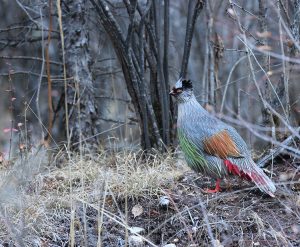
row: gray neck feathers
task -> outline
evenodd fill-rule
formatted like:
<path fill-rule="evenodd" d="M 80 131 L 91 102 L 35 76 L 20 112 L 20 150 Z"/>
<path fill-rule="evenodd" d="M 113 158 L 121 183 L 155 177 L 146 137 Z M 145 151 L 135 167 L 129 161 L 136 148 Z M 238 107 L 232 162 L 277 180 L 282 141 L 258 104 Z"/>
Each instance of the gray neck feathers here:
<path fill-rule="evenodd" d="M 193 100 L 195 98 L 194 94 L 192 90 L 185 90 L 187 91 L 183 91 L 180 95 L 177 96 L 177 101 L 179 104 L 187 102 Z"/>
<path fill-rule="evenodd" d="M 187 118 L 190 120 L 188 121 L 193 121 L 193 119 L 198 119 L 203 116 L 207 116 L 209 114 L 208 113 L 199 103 L 196 99 L 193 93 L 188 97 L 187 98 L 186 96 L 184 101 L 178 101 L 178 120 Z"/>

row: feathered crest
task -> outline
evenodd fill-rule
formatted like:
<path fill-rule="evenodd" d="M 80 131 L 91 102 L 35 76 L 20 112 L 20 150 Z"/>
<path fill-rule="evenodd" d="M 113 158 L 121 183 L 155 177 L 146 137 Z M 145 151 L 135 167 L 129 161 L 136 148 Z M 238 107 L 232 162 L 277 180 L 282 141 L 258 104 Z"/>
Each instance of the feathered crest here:
<path fill-rule="evenodd" d="M 182 85 L 183 89 L 192 89 L 193 88 L 191 80 L 186 79 L 182 79 Z"/>

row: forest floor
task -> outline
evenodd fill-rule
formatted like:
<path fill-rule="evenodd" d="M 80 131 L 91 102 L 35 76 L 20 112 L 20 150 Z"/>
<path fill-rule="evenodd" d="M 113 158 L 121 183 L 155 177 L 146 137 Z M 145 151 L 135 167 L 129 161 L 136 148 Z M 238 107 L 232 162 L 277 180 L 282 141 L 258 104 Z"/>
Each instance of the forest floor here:
<path fill-rule="evenodd" d="M 106 247 L 139 246 L 191 246 L 248 246 L 300 246 L 300 162 L 287 157 L 276 158 L 273 163 L 273 167 L 267 166 L 267 173 L 272 175 L 277 187 L 276 197 L 272 198 L 263 194 L 251 184 L 235 178 L 230 178 L 222 184 L 223 191 L 215 194 L 206 194 L 203 189 L 213 186 L 210 179 L 190 171 L 182 159 L 167 154 L 163 156 L 155 153 L 143 157 L 142 152 L 114 152 L 102 151 L 96 156 L 69 156 L 59 153 L 54 157 L 50 157 L 49 151 L 41 150 L 15 160 L 12 164 L 3 163 L 0 172 L 0 246 L 102 246 Z"/>

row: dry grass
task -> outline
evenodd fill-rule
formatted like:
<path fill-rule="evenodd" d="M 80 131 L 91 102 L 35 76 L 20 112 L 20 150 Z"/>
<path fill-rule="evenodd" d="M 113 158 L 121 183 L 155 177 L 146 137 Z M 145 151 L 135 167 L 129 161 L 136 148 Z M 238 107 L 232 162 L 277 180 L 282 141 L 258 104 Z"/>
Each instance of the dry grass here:
<path fill-rule="evenodd" d="M 117 198 L 123 198 L 126 196 L 132 199 L 142 196 L 151 196 L 159 194 L 162 185 L 166 185 L 173 182 L 176 177 L 180 176 L 185 166 L 181 165 L 170 155 L 163 156 L 158 154 L 151 154 L 146 156 L 140 151 L 110 153 L 103 151 L 96 157 L 88 157 L 80 158 L 80 156 L 72 157 L 68 165 L 65 163 L 63 168 L 59 169 L 54 169 L 49 173 L 43 176 L 44 183 L 42 187 L 45 191 L 58 190 L 62 193 L 70 193 L 70 183 L 74 194 L 79 195 L 82 193 L 82 189 L 90 194 L 91 190 L 96 189 L 106 183 L 110 192 Z"/>
<path fill-rule="evenodd" d="M 68 238 L 70 223 L 70 210 L 79 202 L 84 202 L 91 206 L 99 204 L 102 199 L 117 201 L 127 198 L 132 201 L 142 197 L 160 196 L 162 187 L 173 183 L 182 173 L 183 167 L 169 155 L 164 156 L 154 153 L 145 157 L 141 151 L 112 153 L 101 151 L 97 156 L 89 157 L 89 155 L 82 157 L 75 155 L 69 159 L 65 157 L 59 157 L 49 164 L 47 160 L 47 154 L 44 150 L 30 155 L 27 160 L 18 160 L 11 166 L 2 168 L 0 175 L 2 182 L 0 192 L 2 211 L 1 231 L 3 244 L 10 239 L 21 246 L 25 243 L 31 247 L 34 234 L 39 245 L 48 238 L 58 243 L 68 242 Z M 28 236 L 28 240 L 22 240 L 24 234 Z M 123 224 L 122 219 L 117 219 Z M 14 234 L 14 228 L 18 233 Z M 74 224 L 79 223 L 75 220 Z M 105 199 L 103 196 L 105 191 Z"/>
<path fill-rule="evenodd" d="M 282 183 L 275 199 L 263 195 L 246 184 L 234 186 L 232 191 L 225 191 L 217 195 L 204 195 L 202 188 L 209 186 L 208 179 L 200 178 L 186 168 L 184 162 L 170 154 L 162 155 L 158 153 L 144 154 L 140 151 L 116 152 L 100 151 L 97 156 L 62 155 L 48 162 L 48 155 L 45 150 L 41 150 L 23 159 L 18 159 L 8 167 L 2 167 L 0 174 L 1 179 L 0 196 L 1 203 L 0 214 L 0 244 L 4 246 L 11 244 L 19 246 L 125 246 L 128 242 L 132 243 L 133 234 L 146 246 L 162 246 L 168 243 L 174 243 L 179 246 L 295 246 L 299 243 L 300 225 L 299 194 L 290 190 L 299 184 L 299 174 L 295 174 L 295 163 L 286 164 L 285 169 L 274 171 L 278 183 L 280 177 L 285 178 L 282 174 L 289 173 L 288 180 Z M 166 196 L 170 202 L 168 206 L 159 205 L 160 196 Z M 132 210 L 137 204 L 141 210 L 134 218 Z M 136 232 L 133 227 L 143 228 Z M 232 184 L 238 184 L 237 180 Z"/>

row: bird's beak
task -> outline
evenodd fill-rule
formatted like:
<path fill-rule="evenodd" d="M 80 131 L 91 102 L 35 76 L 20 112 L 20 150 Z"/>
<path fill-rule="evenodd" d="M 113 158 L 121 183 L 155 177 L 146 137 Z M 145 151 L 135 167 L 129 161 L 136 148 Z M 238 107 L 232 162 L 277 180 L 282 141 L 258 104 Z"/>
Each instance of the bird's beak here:
<path fill-rule="evenodd" d="M 174 96 L 177 94 L 175 92 L 173 88 L 169 93 L 169 95 Z"/>

